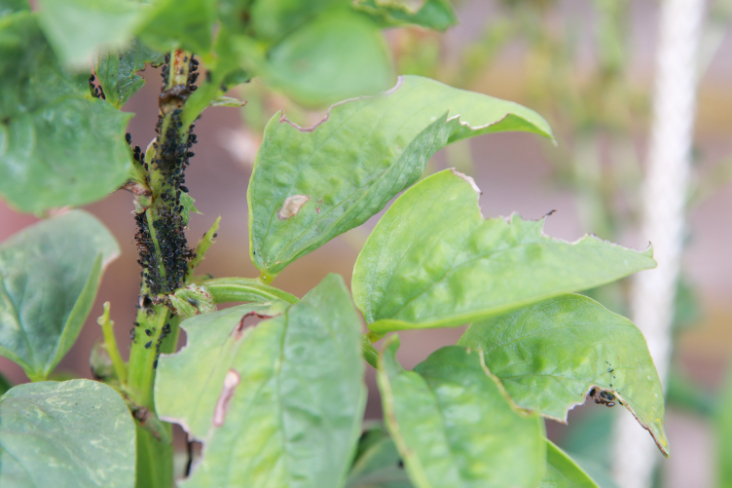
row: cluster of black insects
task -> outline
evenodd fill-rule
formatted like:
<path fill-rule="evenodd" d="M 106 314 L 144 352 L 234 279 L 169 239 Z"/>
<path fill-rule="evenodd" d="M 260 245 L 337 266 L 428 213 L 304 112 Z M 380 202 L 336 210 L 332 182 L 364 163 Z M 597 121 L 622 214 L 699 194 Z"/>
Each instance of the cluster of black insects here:
<path fill-rule="evenodd" d="M 138 229 L 135 237 L 140 255 L 138 262 L 143 267 L 142 276 L 148 292 L 152 296 L 170 293 L 183 285 L 189 262 L 195 255 L 194 251 L 188 248 L 184 230 L 187 224 L 182 215 L 184 207 L 181 201 L 181 194 L 188 191 L 184 184 L 185 178 L 184 174 L 194 153 L 189 150 L 196 141 L 193 123 L 187 131 L 182 131 L 182 106 L 189 94 L 197 88 L 194 84 L 198 77 L 198 62 L 193 58 L 184 58 L 183 62 L 188 64 L 188 75 L 185 85 L 177 85 L 166 89 L 170 71 L 170 55 L 167 55 L 161 72 L 165 83 L 159 100 L 160 113 L 156 129 L 158 135 L 153 144 L 154 159 L 145 162 L 145 157 L 139 147 L 134 147 L 133 158 L 144 170 L 148 184 L 151 170 L 156 172 L 163 184 L 157 193 L 152 195 L 153 229 L 159 249 L 154 244 L 146 213 L 137 213 L 135 217 Z M 164 275 L 160 272 L 162 264 Z"/>
<path fill-rule="evenodd" d="M 159 336 L 156 341 L 155 348 L 156 353 L 154 362 L 153 363 L 153 368 L 157 367 L 161 346 L 164 340 L 171 332 L 171 325 L 167 322 L 162 328 Z M 130 338 L 132 343 L 136 343 L 137 333 L 140 323 L 135 321 L 130 333 Z M 152 327 L 144 329 L 144 332 L 148 338 L 153 337 L 156 328 Z M 144 345 L 145 349 L 150 349 L 152 346 L 152 340 L 147 340 Z M 143 339 L 147 339 L 144 336 Z"/>
<path fill-rule="evenodd" d="M 106 97 L 102 88 L 101 85 L 95 85 L 96 78 L 94 74 L 92 74 L 88 81 L 90 92 L 93 97 L 103 99 L 101 100 L 106 100 Z"/>

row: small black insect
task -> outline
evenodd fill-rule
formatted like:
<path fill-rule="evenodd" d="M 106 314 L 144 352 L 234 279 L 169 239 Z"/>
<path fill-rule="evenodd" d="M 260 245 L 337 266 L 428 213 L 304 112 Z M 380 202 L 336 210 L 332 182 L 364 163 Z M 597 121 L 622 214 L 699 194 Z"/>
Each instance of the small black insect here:
<path fill-rule="evenodd" d="M 151 347 L 152 343 L 152 341 L 148 341 L 144 346 L 147 350 L 148 349 Z"/>
<path fill-rule="evenodd" d="M 146 329 L 145 332 L 148 336 L 152 336 L 152 331 L 150 329 Z"/>

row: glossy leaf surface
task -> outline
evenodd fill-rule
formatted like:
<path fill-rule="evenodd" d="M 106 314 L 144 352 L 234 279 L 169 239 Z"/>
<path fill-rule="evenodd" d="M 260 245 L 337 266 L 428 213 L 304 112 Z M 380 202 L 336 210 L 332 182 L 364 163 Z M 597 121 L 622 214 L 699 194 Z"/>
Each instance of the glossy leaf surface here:
<path fill-rule="evenodd" d="M 486 365 L 493 374 L 500 378 L 506 390 L 518 405 L 561 421 L 566 421 L 567 411 L 576 405 L 584 403 L 586 395 L 594 387 L 605 391 L 630 410 L 644 427 L 648 429 L 664 454 L 668 455 L 668 443 L 663 429 L 664 397 L 661 384 L 643 335 L 631 321 L 609 311 L 593 300 L 580 295 L 565 295 L 526 307 L 505 315 L 473 324 L 460 339 L 459 344 L 466 347 L 483 350 Z"/>
<path fill-rule="evenodd" d="M 182 487 L 239 486 L 338 487 L 343 485 L 360 430 L 365 398 L 360 338 L 360 324 L 342 279 L 336 275 L 329 275 L 297 304 L 244 305 L 190 319 L 181 324 L 188 334 L 188 344 L 179 354 L 160 357 L 155 395 L 157 409 L 163 418 L 181 423 L 188 432 L 204 443 L 203 459 Z M 274 317 L 248 329 L 249 314 Z"/>
<path fill-rule="evenodd" d="M 453 88 L 425 78 L 405 75 L 394 89 L 378 96 L 358 99 L 333 106 L 320 124 L 308 129 L 297 127 L 281 114 L 276 114 L 265 129 L 264 140 L 257 157 L 248 192 L 251 258 L 261 271 L 274 276 L 296 259 L 319 247 L 334 237 L 361 224 L 384 207 L 389 200 L 420 177 L 429 158 L 445 144 L 471 136 L 491 132 L 523 130 L 551 137 L 550 128 L 538 114 L 517 104 Z"/>
<path fill-rule="evenodd" d="M 358 0 L 355 4 L 356 8 L 368 14 L 384 26 L 397 26 L 411 24 L 417 25 L 431 29 L 442 31 L 455 24 L 458 20 L 452 6 L 448 0 L 426 0 L 416 5 L 412 2 L 401 0 Z"/>
<path fill-rule="evenodd" d="M 139 3 L 122 0 L 40 0 L 40 21 L 43 29 L 57 54 L 64 64 L 79 68 L 85 68 L 91 59 L 101 48 L 120 47 L 130 40 L 132 34 L 143 13 Z"/>
<path fill-rule="evenodd" d="M 74 343 L 93 304 L 104 267 L 119 255 L 119 248 L 113 236 L 96 218 L 82 211 L 72 211 L 61 216 L 35 224 L 14 235 L 0 245 L 0 354 L 20 364 L 31 379 L 43 379 L 50 373 Z"/>
<path fill-rule="evenodd" d="M 346 11 L 336 11 L 323 14 L 293 32 L 272 48 L 268 55 L 269 62 L 264 79 L 270 84 L 283 90 L 291 97 L 306 104 L 321 105 L 356 96 L 375 94 L 392 86 L 396 80 L 391 64 L 387 45 L 378 27 L 359 14 Z"/>
<path fill-rule="evenodd" d="M 129 47 L 121 50 L 107 50 L 98 56 L 95 66 L 95 72 L 108 102 L 112 103 L 116 108 L 121 108 L 131 96 L 135 94 L 145 83 L 144 78 L 136 73 L 144 70 L 147 63 L 158 67 L 164 60 L 164 55 L 151 49 L 138 39 L 134 39 Z"/>
<path fill-rule="evenodd" d="M 379 358 L 378 380 L 387 424 L 401 455 L 414 486 L 448 488 L 537 487 L 544 474 L 545 444 L 543 436 L 543 423 L 537 415 L 522 414 L 512 407 L 496 381 L 481 367 L 479 354 L 456 346 L 444 347 L 431 355 L 412 372 L 406 371 L 397 363 L 395 355 L 399 342 L 391 340 Z"/>
<path fill-rule="evenodd" d="M 128 177 L 130 166 L 130 151 L 124 139 L 125 126 L 131 115 L 118 111 L 104 101 L 90 98 L 87 75 L 71 76 L 60 67 L 37 25 L 35 17 L 28 13 L 19 13 L 0 19 L 0 34 L 4 38 L 0 48 L 0 118 L 0 192 L 10 205 L 24 212 L 41 213 L 51 208 L 82 205 L 102 198 L 121 186 Z"/>
<path fill-rule="evenodd" d="M 477 188 L 472 180 L 457 172 L 446 170 L 425 179 L 403 194 L 384 215 L 368 239 L 355 264 L 352 285 L 355 302 L 363 312 L 370 329 L 378 334 L 393 330 L 457 326 L 568 292 L 579 291 L 614 281 L 637 271 L 655 266 L 650 250 L 641 253 L 589 236 L 572 243 L 548 237 L 542 234 L 543 221 L 525 221 L 515 214 L 508 222 L 502 218 L 484 219 L 478 206 Z"/>
<path fill-rule="evenodd" d="M 135 426 L 127 407 L 118 393 L 102 383 L 81 379 L 62 382 L 45 382 L 25 384 L 14 387 L 0 398 L 0 486 L 18 488 L 52 487 L 57 488 L 132 488 L 135 484 Z"/>
<path fill-rule="evenodd" d="M 565 453 L 552 442 L 547 440 L 547 469 L 544 478 L 539 488 L 599 488 L 597 484 Z"/>

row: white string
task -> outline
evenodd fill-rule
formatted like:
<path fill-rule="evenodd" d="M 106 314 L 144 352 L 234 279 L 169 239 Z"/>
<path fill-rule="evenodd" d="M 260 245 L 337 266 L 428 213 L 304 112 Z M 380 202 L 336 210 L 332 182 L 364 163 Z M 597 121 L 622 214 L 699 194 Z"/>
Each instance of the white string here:
<path fill-rule="evenodd" d="M 641 235 L 652 242 L 659 268 L 639 273 L 634 281 L 631 307 L 632 317 L 645 336 L 661 380 L 665 387 L 671 352 L 671 326 L 673 318 L 675 296 L 685 229 L 685 208 L 689 179 L 694 122 L 696 109 L 697 63 L 701 26 L 704 10 L 704 0 L 664 0 L 661 5 L 660 28 L 657 54 L 656 81 L 653 104 L 654 116 L 643 190 L 643 215 Z M 623 415 L 616 427 L 613 449 L 613 474 L 620 488 L 649 488 L 652 484 L 652 475 L 656 463 L 661 457 L 647 432 L 629 415 Z"/>

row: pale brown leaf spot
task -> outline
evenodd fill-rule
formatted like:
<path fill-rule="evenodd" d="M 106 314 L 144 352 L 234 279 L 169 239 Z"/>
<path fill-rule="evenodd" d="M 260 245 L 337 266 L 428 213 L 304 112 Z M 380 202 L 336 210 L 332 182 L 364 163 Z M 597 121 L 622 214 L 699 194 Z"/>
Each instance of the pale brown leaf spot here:
<path fill-rule="evenodd" d="M 240 376 L 238 372 L 232 369 L 230 369 L 226 374 L 223 383 L 223 388 L 216 405 L 213 417 L 213 425 L 219 427 L 224 424 L 229 403 L 236 387 L 240 381 Z"/>
<path fill-rule="evenodd" d="M 286 220 L 294 216 L 298 213 L 300 209 L 311 197 L 304 195 L 294 195 L 286 198 L 282 207 L 277 214 L 279 220 Z"/>

